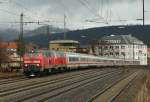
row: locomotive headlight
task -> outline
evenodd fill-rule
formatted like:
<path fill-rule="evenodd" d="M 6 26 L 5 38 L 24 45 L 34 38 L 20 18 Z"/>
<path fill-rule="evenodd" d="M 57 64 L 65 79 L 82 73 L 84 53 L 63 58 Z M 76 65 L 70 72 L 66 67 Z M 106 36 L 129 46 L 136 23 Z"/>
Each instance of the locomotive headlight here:
<path fill-rule="evenodd" d="M 25 68 L 26 67 L 29 65 L 25 64 Z"/>
<path fill-rule="evenodd" d="M 36 65 L 39 66 L 39 64 Z"/>

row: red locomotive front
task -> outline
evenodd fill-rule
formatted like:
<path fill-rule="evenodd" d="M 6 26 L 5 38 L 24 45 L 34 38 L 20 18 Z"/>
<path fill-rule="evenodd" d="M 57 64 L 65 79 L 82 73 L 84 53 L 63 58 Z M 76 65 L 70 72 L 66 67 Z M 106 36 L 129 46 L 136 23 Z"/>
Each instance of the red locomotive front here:
<path fill-rule="evenodd" d="M 62 52 L 58 52 L 46 50 L 35 50 L 30 52 L 29 52 L 25 54 L 23 58 L 24 62 L 24 73 L 27 75 L 33 76 L 35 75 L 48 74 L 48 73 L 60 70 L 60 68 L 65 68 L 66 62 L 65 54 Z"/>
<path fill-rule="evenodd" d="M 26 53 L 23 58 L 24 64 L 24 73 L 27 74 L 31 75 L 32 76 L 35 74 L 39 74 L 40 71 L 42 67 L 42 62 L 43 64 L 42 60 L 43 61 L 42 53 L 40 52 L 36 52 L 32 51 L 27 53 Z"/>

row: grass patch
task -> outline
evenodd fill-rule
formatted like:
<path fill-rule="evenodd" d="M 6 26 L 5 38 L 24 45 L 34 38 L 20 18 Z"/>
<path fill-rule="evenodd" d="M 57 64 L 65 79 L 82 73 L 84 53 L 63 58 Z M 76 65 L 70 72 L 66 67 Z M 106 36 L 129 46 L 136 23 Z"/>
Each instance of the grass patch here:
<path fill-rule="evenodd" d="M 22 76 L 22 74 L 21 73 L 13 72 L 0 72 L 0 78 L 10 78 Z"/>

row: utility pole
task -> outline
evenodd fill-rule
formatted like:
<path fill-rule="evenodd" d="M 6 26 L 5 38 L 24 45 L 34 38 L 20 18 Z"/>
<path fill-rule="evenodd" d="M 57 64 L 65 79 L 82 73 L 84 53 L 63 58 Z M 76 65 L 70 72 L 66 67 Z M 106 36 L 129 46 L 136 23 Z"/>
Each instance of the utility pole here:
<path fill-rule="evenodd" d="M 64 41 L 66 38 L 66 15 L 64 13 Z"/>
<path fill-rule="evenodd" d="M 143 1 L 143 27 L 145 24 L 145 4 L 144 0 Z"/>
<path fill-rule="evenodd" d="M 20 36 L 24 37 L 23 36 L 23 15 L 24 17 L 23 13 L 21 13 L 20 18 Z"/>
<path fill-rule="evenodd" d="M 46 26 L 47 30 L 47 39 L 48 43 L 50 39 L 49 38 L 50 36 L 49 25 Z M 48 44 L 49 47 L 49 42 Z"/>
<path fill-rule="evenodd" d="M 134 39 L 133 42 L 133 62 L 135 58 L 135 53 L 134 48 L 135 50 L 134 45 Z"/>
<path fill-rule="evenodd" d="M 22 58 L 25 52 L 25 46 L 23 36 L 23 22 L 24 24 L 23 20 L 23 16 L 24 16 L 22 12 L 20 15 L 20 32 L 18 41 L 17 45 L 18 43 L 17 48 L 17 53 L 20 57 L 20 69 L 22 66 L 22 62 L 21 58 Z"/>
<path fill-rule="evenodd" d="M 23 33 L 23 27 L 24 23 L 23 20 L 23 16 L 24 16 L 22 12 L 20 15 L 20 32 L 18 41 L 18 45 L 17 52 L 20 57 L 22 57 L 24 55 L 25 51 L 25 46 L 23 36 L 24 31 Z"/>

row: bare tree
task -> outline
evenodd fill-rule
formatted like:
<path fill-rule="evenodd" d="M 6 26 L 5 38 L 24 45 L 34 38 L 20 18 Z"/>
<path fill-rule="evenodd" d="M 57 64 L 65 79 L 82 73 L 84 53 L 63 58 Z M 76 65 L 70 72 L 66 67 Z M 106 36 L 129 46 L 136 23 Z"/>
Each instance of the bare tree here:
<path fill-rule="evenodd" d="M 2 68 L 2 65 L 7 64 L 8 67 L 9 58 L 7 50 L 7 46 L 5 42 L 4 44 L 4 40 L 3 42 L 1 38 L 0 39 L 0 68 Z"/>

